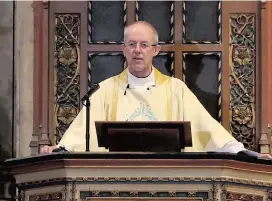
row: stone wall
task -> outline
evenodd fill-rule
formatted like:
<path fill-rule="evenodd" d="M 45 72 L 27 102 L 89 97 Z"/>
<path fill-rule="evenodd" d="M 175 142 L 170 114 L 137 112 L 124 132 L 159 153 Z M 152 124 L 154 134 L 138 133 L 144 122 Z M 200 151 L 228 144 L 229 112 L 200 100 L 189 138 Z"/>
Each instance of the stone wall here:
<path fill-rule="evenodd" d="M 7 178 L 1 166 L 1 163 L 6 159 L 14 156 L 14 149 L 13 122 L 14 99 L 13 92 L 14 81 L 13 58 L 13 47 L 14 43 L 13 39 L 14 29 L 13 23 L 14 19 L 13 14 L 14 10 L 14 6 L 12 1 L 1 1 L 0 4 L 0 67 L 0 200 L 5 200 L 9 198 Z"/>
<path fill-rule="evenodd" d="M 0 1 L 0 85 L 0 200 L 10 200 L 12 193 L 14 196 L 14 189 L 11 184 L 11 180 L 2 168 L 1 164 L 5 159 L 13 157 L 20 157 L 30 155 L 30 149 L 29 144 L 31 140 L 33 129 L 33 63 L 34 25 L 34 20 L 32 0 L 28 2 L 24 1 Z"/>
<path fill-rule="evenodd" d="M 0 149 L 1 159 L 5 159 L 12 156 L 13 148 L 13 139 L 12 135 L 13 119 L 13 2 L 0 2 L 0 62 L 1 60 L 0 67 L 0 129 Z"/>

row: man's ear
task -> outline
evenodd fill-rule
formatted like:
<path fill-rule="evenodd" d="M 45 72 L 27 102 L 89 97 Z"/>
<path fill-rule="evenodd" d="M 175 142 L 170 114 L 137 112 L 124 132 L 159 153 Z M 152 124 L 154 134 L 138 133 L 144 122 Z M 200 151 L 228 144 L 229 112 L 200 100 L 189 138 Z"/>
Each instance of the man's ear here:
<path fill-rule="evenodd" d="M 152 55 L 157 56 L 161 49 L 161 47 L 162 46 L 159 45 L 155 46 L 154 50 L 154 54 Z"/>

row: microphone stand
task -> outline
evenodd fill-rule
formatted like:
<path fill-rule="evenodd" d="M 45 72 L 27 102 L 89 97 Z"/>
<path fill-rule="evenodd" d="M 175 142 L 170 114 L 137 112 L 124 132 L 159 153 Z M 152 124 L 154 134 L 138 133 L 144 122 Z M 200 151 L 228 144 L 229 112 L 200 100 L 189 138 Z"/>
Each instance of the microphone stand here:
<path fill-rule="evenodd" d="M 82 104 L 86 107 L 86 138 L 85 136 L 86 140 L 86 152 L 89 152 L 90 150 L 90 120 L 90 102 L 89 97 L 94 93 L 100 88 L 99 84 L 94 84 L 90 89 L 84 96 L 81 100 Z M 85 105 L 83 102 L 85 99 Z"/>
<path fill-rule="evenodd" d="M 86 100 L 85 107 L 86 105 L 86 152 L 87 152 L 91 151 L 89 150 L 90 134 L 89 128 L 90 118 L 90 101 L 88 97 Z"/>

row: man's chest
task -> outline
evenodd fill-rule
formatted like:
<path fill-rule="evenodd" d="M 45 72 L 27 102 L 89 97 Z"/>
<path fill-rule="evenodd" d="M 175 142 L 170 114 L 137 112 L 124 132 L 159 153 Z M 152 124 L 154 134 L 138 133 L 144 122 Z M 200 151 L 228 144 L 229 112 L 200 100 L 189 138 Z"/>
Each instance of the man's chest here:
<path fill-rule="evenodd" d="M 153 88 L 148 89 L 131 89 L 127 90 L 126 94 L 118 98 L 117 111 L 116 120 L 125 121 L 154 121 L 158 120 L 159 121 L 166 120 L 167 114 L 167 110 L 169 102 L 169 98 L 165 89 L 163 88 Z"/>

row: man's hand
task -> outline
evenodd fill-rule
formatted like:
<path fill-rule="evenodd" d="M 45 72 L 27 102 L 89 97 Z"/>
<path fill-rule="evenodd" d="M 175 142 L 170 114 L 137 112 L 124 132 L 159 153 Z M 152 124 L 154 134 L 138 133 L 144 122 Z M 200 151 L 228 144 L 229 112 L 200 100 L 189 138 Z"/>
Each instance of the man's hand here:
<path fill-rule="evenodd" d="M 53 150 L 57 148 L 57 146 L 46 146 L 48 145 L 41 147 L 40 152 L 42 154 L 48 153 L 52 153 Z"/>
<path fill-rule="evenodd" d="M 260 153 L 258 158 L 268 159 L 272 159 L 272 156 L 269 154 L 264 154 Z"/>

